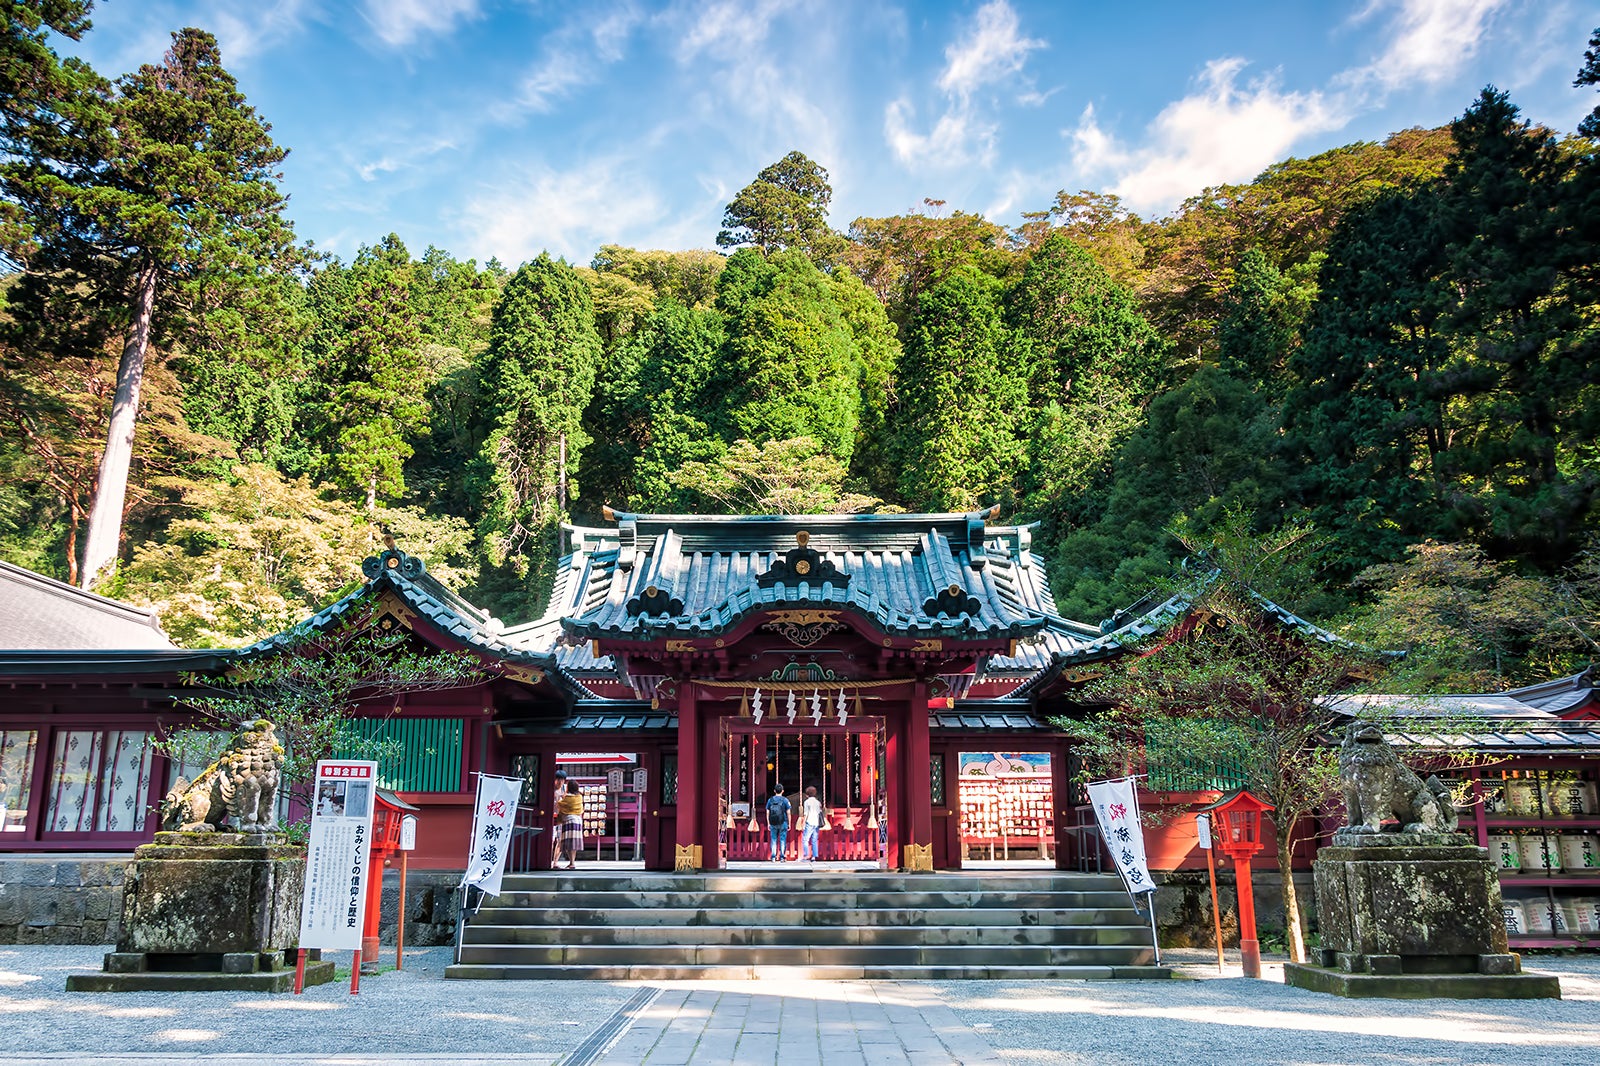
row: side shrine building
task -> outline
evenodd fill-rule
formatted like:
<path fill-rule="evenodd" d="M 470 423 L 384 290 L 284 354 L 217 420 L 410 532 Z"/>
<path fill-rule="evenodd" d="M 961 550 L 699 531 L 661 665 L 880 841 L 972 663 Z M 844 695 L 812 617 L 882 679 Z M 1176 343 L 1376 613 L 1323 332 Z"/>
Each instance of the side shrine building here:
<path fill-rule="evenodd" d="M 1082 713 L 1074 691 L 1132 643 L 1181 623 L 1181 604 L 1151 604 L 1094 627 L 1059 617 L 1028 526 L 994 524 L 995 510 L 972 513 L 739 517 L 606 513 L 603 527 L 572 526 L 546 612 L 526 623 L 506 625 L 433 579 L 423 561 L 393 547 L 363 562 L 364 585 L 303 623 L 325 631 L 370 608 L 383 628 L 405 628 L 420 645 L 475 654 L 491 677 L 464 689 L 410 694 L 357 708 L 354 728 L 390 741 L 401 753 L 381 766 L 382 785 L 421 809 L 413 866 L 462 868 L 477 771 L 523 779 L 519 827 L 549 829 L 555 769 L 566 769 L 584 791 L 588 858 L 641 860 L 648 870 L 711 870 L 767 856 L 761 805 L 779 784 L 794 798 L 815 787 L 828 817 L 821 858 L 918 871 L 1016 859 L 1049 860 L 1062 869 L 1098 864 L 1099 844 L 1076 797 L 1073 741 L 1050 720 Z M 176 650 L 159 639 L 118 646 L 44 647 L 7 635 L 1 610 L 0 699 L 0 852 L 125 851 L 152 838 L 160 800 L 179 773 L 151 742 L 190 720 L 183 675 L 222 674 L 283 647 L 284 635 L 238 650 Z M 1587 728 L 1600 705 L 1587 674 L 1499 697 L 1509 716 L 1549 723 L 1479 738 L 1508 768 L 1474 775 L 1510 796 L 1525 778 L 1552 792 L 1572 778 L 1588 789 L 1563 831 L 1600 832 L 1600 801 L 1594 800 L 1600 733 Z M 1149 842 L 1153 869 L 1205 868 L 1189 819 L 1170 819 Z M 1167 772 L 1149 802 L 1191 810 L 1235 783 Z M 1486 842 L 1502 821 L 1521 834 L 1540 821 L 1539 799 L 1476 809 L 1477 831 Z M 55 590 L 50 613 L 83 615 L 63 631 L 95 634 L 109 601 Z M 512 869 L 549 867 L 549 833 L 520 833 Z M 1304 636 L 1333 639 L 1310 623 L 1263 601 L 1266 617 Z"/>

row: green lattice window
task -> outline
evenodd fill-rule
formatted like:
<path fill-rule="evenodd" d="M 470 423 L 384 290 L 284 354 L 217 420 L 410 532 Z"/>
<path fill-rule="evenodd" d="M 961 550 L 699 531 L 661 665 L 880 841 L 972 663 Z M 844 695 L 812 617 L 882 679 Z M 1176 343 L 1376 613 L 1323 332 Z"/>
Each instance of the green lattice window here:
<path fill-rule="evenodd" d="M 349 724 L 352 732 L 364 739 L 388 742 L 399 745 L 398 755 L 379 762 L 379 787 L 398 791 L 421 792 L 458 792 L 462 790 L 461 781 L 465 722 L 458 718 L 395 718 L 385 719 L 352 719 Z"/>
<path fill-rule="evenodd" d="M 1149 788 L 1154 791 L 1224 791 L 1248 786 L 1249 780 L 1245 751 L 1251 741 L 1244 731 L 1213 722 L 1180 725 L 1172 722 L 1172 729 L 1160 728 L 1153 722 L 1146 727 L 1146 768 Z"/>

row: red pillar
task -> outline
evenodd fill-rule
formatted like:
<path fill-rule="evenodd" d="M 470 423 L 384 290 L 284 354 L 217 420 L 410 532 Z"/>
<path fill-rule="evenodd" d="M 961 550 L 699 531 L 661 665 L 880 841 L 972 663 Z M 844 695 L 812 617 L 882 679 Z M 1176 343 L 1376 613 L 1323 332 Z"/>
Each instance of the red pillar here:
<path fill-rule="evenodd" d="M 714 714 L 701 715 L 700 727 L 702 736 L 701 764 L 707 788 L 701 792 L 699 807 L 691 815 L 697 827 L 697 840 L 702 846 L 700 866 L 701 870 L 717 870 L 722 868 L 719 842 L 721 837 L 720 810 L 720 798 L 726 783 L 722 768 L 721 752 L 722 734 L 720 718 Z"/>
<path fill-rule="evenodd" d="M 887 831 L 885 863 L 891 870 L 902 866 L 902 845 L 906 838 L 905 807 L 902 784 L 905 774 L 904 760 L 906 751 L 904 713 L 887 713 L 884 746 L 884 760 L 885 780 L 880 783 L 886 803 Z"/>
<path fill-rule="evenodd" d="M 1234 857 L 1234 863 L 1239 919 L 1241 956 L 1244 976 L 1258 979 L 1261 975 L 1260 951 L 1256 931 L 1250 863 L 1249 857 Z"/>
<path fill-rule="evenodd" d="M 674 855 L 674 869 L 680 871 L 699 869 L 702 859 L 693 852 L 699 844 L 699 814 L 701 805 L 700 724 L 695 689 L 688 681 L 680 681 L 678 698 L 678 769 L 677 792 L 676 845 Z"/>
<path fill-rule="evenodd" d="M 904 759 L 900 766 L 906 827 L 903 837 L 902 865 L 909 869 L 932 871 L 933 867 L 931 849 L 933 836 L 928 711 L 928 687 L 926 681 L 919 681 L 914 685 L 906 719 Z M 914 845 L 914 849 L 904 849 L 905 844 Z"/>

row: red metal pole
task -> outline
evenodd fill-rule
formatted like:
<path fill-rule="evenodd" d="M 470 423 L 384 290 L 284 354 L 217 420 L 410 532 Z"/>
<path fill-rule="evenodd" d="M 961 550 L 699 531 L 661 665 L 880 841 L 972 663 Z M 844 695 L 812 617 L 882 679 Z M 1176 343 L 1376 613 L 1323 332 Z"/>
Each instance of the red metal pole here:
<path fill-rule="evenodd" d="M 355 995 L 359 994 L 359 987 L 361 968 L 363 953 L 358 949 L 353 952 L 352 967 L 352 972 L 350 990 L 350 995 Z"/>
<path fill-rule="evenodd" d="M 295 995 L 302 994 L 304 987 L 305 968 L 307 949 L 297 946 L 296 970 L 293 991 Z"/>
<path fill-rule="evenodd" d="M 1257 938 L 1253 899 L 1253 893 L 1249 857 L 1236 857 L 1234 861 L 1240 925 L 1240 945 L 1244 976 L 1254 978 L 1261 977 L 1260 949 Z"/>
<path fill-rule="evenodd" d="M 379 931 L 381 914 L 381 898 L 383 878 L 383 869 L 386 863 L 381 855 L 375 854 L 370 857 L 368 892 L 365 909 L 364 925 L 360 956 L 371 973 L 376 973 L 379 965 L 380 953 Z"/>

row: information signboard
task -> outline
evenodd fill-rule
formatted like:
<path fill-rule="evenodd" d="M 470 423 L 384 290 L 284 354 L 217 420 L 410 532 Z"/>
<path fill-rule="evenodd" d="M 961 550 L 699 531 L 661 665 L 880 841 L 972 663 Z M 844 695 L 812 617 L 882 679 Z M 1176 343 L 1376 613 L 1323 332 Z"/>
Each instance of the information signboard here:
<path fill-rule="evenodd" d="M 624 771 L 619 768 L 615 768 L 608 771 L 607 776 L 607 791 L 613 793 L 619 793 L 623 790 L 624 776 Z"/>
<path fill-rule="evenodd" d="M 647 791 L 648 773 L 646 768 L 641 767 L 633 770 L 633 791 L 642 794 Z"/>
<path fill-rule="evenodd" d="M 377 769 L 377 762 L 358 760 L 324 760 L 317 762 L 299 940 L 299 947 L 358 951 L 361 947 Z"/>

